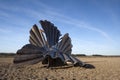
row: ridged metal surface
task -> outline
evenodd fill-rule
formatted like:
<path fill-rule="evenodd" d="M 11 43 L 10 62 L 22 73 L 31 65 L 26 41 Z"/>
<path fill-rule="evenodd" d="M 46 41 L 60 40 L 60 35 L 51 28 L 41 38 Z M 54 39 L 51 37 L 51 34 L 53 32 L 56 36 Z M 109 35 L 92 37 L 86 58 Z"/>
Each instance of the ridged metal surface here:
<path fill-rule="evenodd" d="M 69 62 L 74 65 L 77 65 L 75 64 L 82 66 L 84 66 L 84 63 L 71 55 L 72 48 L 71 39 L 69 36 L 69 34 L 67 33 L 60 39 L 61 34 L 59 30 L 58 30 L 56 26 L 50 22 L 46 20 L 42 21 L 40 21 L 41 25 L 43 29 L 43 30 L 38 28 L 37 25 L 34 25 L 30 31 L 30 35 L 29 42 L 31 43 L 25 46 L 21 49 L 17 51 L 17 55 L 15 56 L 14 63 L 27 63 L 29 60 L 29 64 L 30 62 L 31 64 L 35 62 L 36 63 L 40 61 L 42 61 L 43 64 L 48 64 L 50 66 L 55 65 L 53 64 L 62 65 L 68 64 L 68 62 Z M 38 60 L 35 60 L 36 59 Z"/>

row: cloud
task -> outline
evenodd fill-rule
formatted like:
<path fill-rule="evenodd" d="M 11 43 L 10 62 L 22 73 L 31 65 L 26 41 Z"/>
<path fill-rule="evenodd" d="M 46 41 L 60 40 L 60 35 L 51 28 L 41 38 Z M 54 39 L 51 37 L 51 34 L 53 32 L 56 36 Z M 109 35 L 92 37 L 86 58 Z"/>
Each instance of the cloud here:
<path fill-rule="evenodd" d="M 98 27 L 93 27 L 86 22 L 85 22 L 72 18 L 65 15 L 60 14 L 60 13 L 49 11 L 47 11 L 49 15 L 54 16 L 54 17 L 52 18 L 56 20 L 64 23 L 73 25 L 74 27 L 78 27 L 88 29 L 96 32 L 99 33 L 107 39 L 107 40 L 112 41 L 112 40 L 108 34 L 102 30 L 97 28 Z"/>
<path fill-rule="evenodd" d="M 0 28 L 0 34 L 3 33 L 1 34 L 10 33 L 13 31 L 6 29 Z"/>
<path fill-rule="evenodd" d="M 39 1 L 33 1 L 33 2 L 31 1 L 32 4 L 30 5 L 36 5 L 36 7 L 40 7 L 36 10 L 35 10 L 32 8 L 21 6 L 17 6 L 17 7 L 14 5 L 10 6 L 9 4 L 10 7 L 2 5 L 1 4 L 1 8 L 5 9 L 6 10 L 10 10 L 15 12 L 19 12 L 21 14 L 25 14 L 30 16 L 27 16 L 33 18 L 37 19 L 41 18 L 46 19 L 48 19 L 61 22 L 67 24 L 74 25 L 72 26 L 83 28 L 94 31 L 100 34 L 107 39 L 107 40 L 112 41 L 112 40 L 108 34 L 102 30 L 96 27 L 97 26 L 93 27 L 94 26 L 90 25 L 86 22 L 70 17 L 61 13 L 56 9 L 49 6 Z M 14 17 L 17 22 L 18 21 L 20 22 L 21 20 L 21 25 L 23 23 L 24 25 L 24 22 L 25 21 L 28 21 L 27 20 L 23 18 L 22 18 L 19 17 L 19 16 L 15 16 L 13 14 L 9 14 L 12 16 L 8 18 Z M 8 15 L 9 13 L 2 12 L 2 15 L 4 15 L 4 17 L 8 17 Z M 18 17 L 20 18 L 18 19 L 20 20 L 17 20 L 17 18 Z M 22 20 L 22 19 L 24 20 L 24 21 L 23 22 Z"/>

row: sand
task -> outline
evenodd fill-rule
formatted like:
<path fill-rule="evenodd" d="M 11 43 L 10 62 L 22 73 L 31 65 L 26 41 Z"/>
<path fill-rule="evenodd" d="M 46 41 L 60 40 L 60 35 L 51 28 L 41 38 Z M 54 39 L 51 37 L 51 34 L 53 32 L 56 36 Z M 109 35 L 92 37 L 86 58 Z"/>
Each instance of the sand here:
<path fill-rule="evenodd" d="M 12 63 L 13 59 L 14 58 L 0 58 L 0 80 L 120 80 L 120 57 L 77 57 L 81 60 L 87 63 L 91 64 L 95 66 L 95 69 L 88 69 L 80 67 L 60 67 L 48 69 L 44 67 L 45 66 L 41 64 L 41 62 L 37 64 L 31 65 L 15 65 Z"/>

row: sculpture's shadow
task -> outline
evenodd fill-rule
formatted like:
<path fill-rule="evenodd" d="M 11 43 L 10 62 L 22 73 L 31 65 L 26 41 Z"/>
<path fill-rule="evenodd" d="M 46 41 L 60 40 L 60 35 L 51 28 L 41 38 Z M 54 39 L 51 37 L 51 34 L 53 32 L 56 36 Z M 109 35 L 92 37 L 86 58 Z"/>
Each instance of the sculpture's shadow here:
<path fill-rule="evenodd" d="M 90 69 L 94 69 L 96 67 L 94 65 L 90 64 L 86 64 L 82 67 L 85 68 Z"/>
<path fill-rule="evenodd" d="M 46 66 L 42 66 L 41 68 L 54 69 L 66 69 L 74 67 L 71 65 L 68 66 L 54 66 L 50 67 Z"/>
<path fill-rule="evenodd" d="M 46 66 L 46 65 L 41 67 L 41 68 L 54 69 L 66 69 L 74 67 L 79 67 L 87 69 L 95 69 L 95 66 L 91 64 L 86 64 L 83 66 L 77 65 L 73 66 L 75 65 L 70 65 L 58 66 L 52 66 L 50 67 Z"/>

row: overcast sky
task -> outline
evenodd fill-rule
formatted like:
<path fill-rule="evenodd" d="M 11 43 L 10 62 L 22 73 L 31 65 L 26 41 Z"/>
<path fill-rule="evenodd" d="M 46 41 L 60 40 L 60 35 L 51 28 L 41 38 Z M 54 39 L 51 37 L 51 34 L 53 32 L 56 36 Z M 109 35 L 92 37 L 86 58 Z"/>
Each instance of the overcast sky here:
<path fill-rule="evenodd" d="M 79 54 L 85 54 L 90 55 L 94 54 L 111 55 L 120 55 L 120 0 L 0 0 L 0 52 L 15 52 L 19 49 L 24 45 L 29 43 L 29 31 L 35 23 L 36 24 L 41 28 L 41 25 L 39 24 L 39 20 L 46 20 L 50 21 L 56 25 L 63 35 L 68 32 L 72 40 L 73 47 L 72 49 L 72 53 Z"/>

